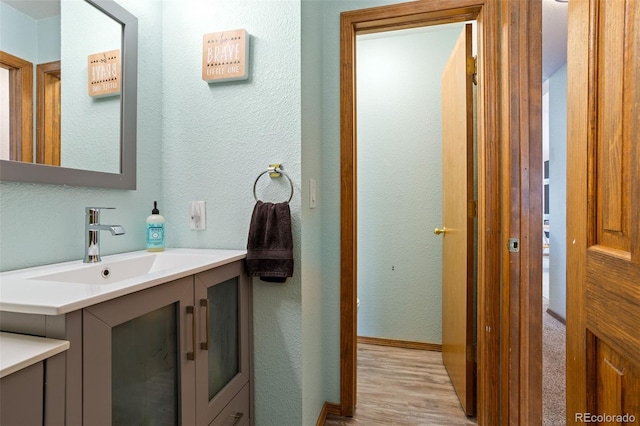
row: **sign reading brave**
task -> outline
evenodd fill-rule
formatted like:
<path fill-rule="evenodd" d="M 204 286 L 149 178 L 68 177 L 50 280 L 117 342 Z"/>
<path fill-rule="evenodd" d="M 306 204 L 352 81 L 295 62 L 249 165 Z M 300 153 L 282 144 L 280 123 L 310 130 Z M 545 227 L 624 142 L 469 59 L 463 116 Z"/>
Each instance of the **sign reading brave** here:
<path fill-rule="evenodd" d="M 120 50 L 118 49 L 90 55 L 88 57 L 88 94 L 92 97 L 100 97 L 111 96 L 119 94 L 121 89 Z"/>
<path fill-rule="evenodd" d="M 249 34 L 243 29 L 206 34 L 203 37 L 202 79 L 209 83 L 248 79 L 249 59 Z"/>

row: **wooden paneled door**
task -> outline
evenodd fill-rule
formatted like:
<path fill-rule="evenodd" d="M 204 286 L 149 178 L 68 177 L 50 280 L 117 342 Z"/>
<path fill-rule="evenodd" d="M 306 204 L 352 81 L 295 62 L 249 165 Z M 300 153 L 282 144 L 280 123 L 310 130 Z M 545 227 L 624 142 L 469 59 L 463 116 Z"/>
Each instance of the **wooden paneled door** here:
<path fill-rule="evenodd" d="M 466 24 L 442 72 L 442 141 L 443 195 L 443 228 L 434 230 L 443 237 L 442 330 L 442 353 L 443 361 L 466 415 L 474 415 L 474 361 L 473 330 L 474 324 L 473 309 L 474 209 L 469 207 L 474 206 L 473 175 L 473 101 L 472 82 L 474 70 L 472 52 L 472 25 Z"/>
<path fill-rule="evenodd" d="M 573 0 L 569 2 L 568 111 L 568 209 L 567 238 L 568 253 L 567 272 L 567 424 L 580 424 L 602 414 L 598 424 L 637 424 L 640 418 L 640 101 L 640 3 L 636 0 Z M 635 416 L 635 422 L 629 422 L 629 416 Z"/>

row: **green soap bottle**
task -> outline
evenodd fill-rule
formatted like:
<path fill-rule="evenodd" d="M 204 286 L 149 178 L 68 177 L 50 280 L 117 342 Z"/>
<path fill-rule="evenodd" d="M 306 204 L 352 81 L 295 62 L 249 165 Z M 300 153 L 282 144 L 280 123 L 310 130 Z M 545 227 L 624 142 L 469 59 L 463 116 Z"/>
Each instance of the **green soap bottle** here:
<path fill-rule="evenodd" d="M 147 251 L 154 252 L 163 251 L 165 248 L 165 218 L 162 216 L 157 208 L 157 202 L 154 200 L 154 207 L 151 215 L 146 218 L 146 241 Z"/>

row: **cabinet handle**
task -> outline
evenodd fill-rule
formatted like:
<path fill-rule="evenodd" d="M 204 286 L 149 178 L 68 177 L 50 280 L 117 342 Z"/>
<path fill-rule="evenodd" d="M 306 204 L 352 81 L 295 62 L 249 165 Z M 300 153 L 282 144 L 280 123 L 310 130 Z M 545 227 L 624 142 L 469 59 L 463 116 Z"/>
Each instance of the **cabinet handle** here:
<path fill-rule="evenodd" d="M 187 359 L 195 361 L 197 353 L 196 350 L 196 342 L 197 338 L 196 327 L 196 318 L 194 306 L 187 306 L 186 309 L 187 314 L 192 316 L 192 352 L 187 352 Z"/>
<path fill-rule="evenodd" d="M 245 413 L 240 412 L 236 412 L 236 413 L 231 415 L 235 420 L 232 425 L 232 426 L 236 425 L 240 421 L 244 414 Z"/>
<path fill-rule="evenodd" d="M 200 302 L 200 306 L 205 308 L 206 316 L 205 331 L 206 329 L 206 341 L 200 343 L 200 348 L 203 350 L 208 350 L 209 348 L 210 325 L 210 315 L 209 300 L 207 299 L 201 299 Z"/>

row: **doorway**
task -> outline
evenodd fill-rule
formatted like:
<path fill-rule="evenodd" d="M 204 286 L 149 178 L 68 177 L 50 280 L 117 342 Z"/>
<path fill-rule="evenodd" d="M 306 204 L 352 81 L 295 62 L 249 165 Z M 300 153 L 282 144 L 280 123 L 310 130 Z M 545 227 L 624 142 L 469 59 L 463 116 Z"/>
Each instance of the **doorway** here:
<path fill-rule="evenodd" d="M 441 76 L 443 67 L 462 29 L 462 23 L 386 32 L 357 36 L 358 110 L 358 269 L 360 302 L 358 336 L 440 344 L 441 338 L 442 236 L 434 235 L 433 230 L 442 226 L 442 155 Z"/>
<path fill-rule="evenodd" d="M 468 220 L 467 191 L 473 203 L 473 150 L 469 149 L 468 159 L 463 153 L 473 146 L 472 82 L 474 70 L 468 68 L 468 60 L 473 61 L 472 24 L 457 23 L 358 35 L 357 40 L 357 91 L 358 259 L 358 343 L 442 351 L 432 355 L 443 359 L 461 401 L 445 411 L 460 414 L 473 414 L 473 361 L 467 363 L 466 346 L 473 347 L 474 314 L 473 303 L 473 213 Z M 454 276 L 448 275 L 447 292 L 443 286 L 443 249 L 446 243 L 454 251 L 453 262 Z M 469 242 L 460 232 L 435 234 L 434 228 L 458 228 L 461 216 L 465 229 L 469 220 Z M 446 219 L 443 215 L 443 194 L 452 194 L 447 200 L 450 210 Z M 433 354 L 415 352 L 416 361 Z M 469 243 L 469 262 L 464 261 L 464 253 Z M 414 418 L 420 418 L 420 412 L 413 412 Z M 445 180 L 449 186 L 443 191 Z"/>
<path fill-rule="evenodd" d="M 541 414 L 541 366 L 538 357 L 541 345 L 540 322 L 540 296 L 542 233 L 539 225 L 541 221 L 542 171 L 540 136 L 540 38 L 541 10 L 538 2 L 445 0 L 438 2 L 420 1 L 341 13 L 341 362 L 340 411 L 343 416 L 353 416 L 356 404 L 356 372 L 357 224 L 357 183 L 355 103 L 355 39 L 357 34 L 421 26 L 477 20 L 479 25 L 478 104 L 478 229 L 478 375 L 478 419 L 481 424 L 539 421 Z M 512 237 L 516 244 L 517 250 L 511 250 L 506 242 Z"/>
<path fill-rule="evenodd" d="M 568 4 L 550 0 L 544 0 L 542 5 L 543 13 L 542 27 L 543 51 L 543 71 L 542 75 L 543 93 L 543 153 L 544 167 L 543 182 L 544 186 L 543 211 L 543 279 L 542 286 L 543 302 L 542 306 L 543 342 L 542 358 L 543 362 L 543 425 L 562 424 L 566 422 L 566 406 L 566 278 L 567 264 L 566 260 L 567 182 L 567 46 L 568 30 L 567 26 Z"/>

